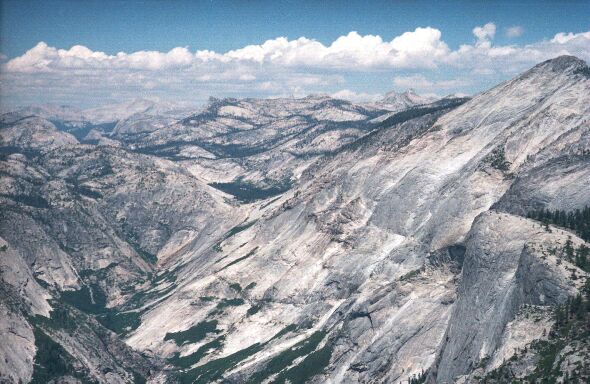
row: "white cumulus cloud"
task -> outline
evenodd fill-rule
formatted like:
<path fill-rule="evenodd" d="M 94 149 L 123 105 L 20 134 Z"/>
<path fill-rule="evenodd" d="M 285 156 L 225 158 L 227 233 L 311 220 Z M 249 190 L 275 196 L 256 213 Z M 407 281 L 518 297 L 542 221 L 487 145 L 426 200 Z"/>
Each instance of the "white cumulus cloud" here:
<path fill-rule="evenodd" d="M 496 26 L 494 23 L 490 22 L 488 23 L 487 23 L 483 26 L 479 26 L 475 27 L 472 31 L 479 41 L 481 42 L 490 40 L 494 38 L 496 31 Z"/>
<path fill-rule="evenodd" d="M 550 41 L 553 43 L 561 44 L 565 44 L 570 42 L 573 40 L 578 40 L 582 42 L 584 42 L 584 40 L 589 40 L 590 38 L 590 31 L 586 32 L 580 33 L 573 33 L 571 32 L 567 33 L 561 32 L 555 35 L 553 39 Z"/>
<path fill-rule="evenodd" d="M 153 51 L 122 52 L 110 54 L 79 45 L 66 49 L 50 46 L 42 41 L 20 56 L 0 62 L 2 103 L 19 104 L 36 102 L 95 103 L 108 98 L 145 96 L 166 98 L 206 100 L 210 96 L 255 97 L 312 93 L 326 93 L 353 100 L 369 99 L 385 91 L 384 84 L 392 84 L 399 88 L 414 88 L 435 93 L 458 92 L 472 93 L 492 85 L 547 59 L 565 54 L 575 55 L 585 60 L 590 60 L 590 32 L 559 32 L 550 39 L 524 45 L 495 45 L 496 24 L 490 22 L 472 29 L 476 41 L 451 49 L 445 42 L 441 31 L 432 27 L 420 27 L 389 39 L 376 35 L 362 35 L 353 30 L 328 44 L 304 37 L 291 40 L 280 37 L 226 52 L 203 50 L 192 51 L 187 47 L 176 47 L 167 52 Z M 359 76 L 370 76 L 380 89 L 368 89 L 357 93 L 349 89 L 359 89 Z M 517 25 L 504 30 L 507 36 L 522 33 Z"/>
<path fill-rule="evenodd" d="M 257 64 L 264 64 L 288 67 L 303 67 L 361 69 L 392 67 L 431 67 L 435 65 L 435 60 L 448 54 L 449 48 L 441 39 L 441 32 L 435 28 L 425 27 L 406 32 L 390 41 L 385 41 L 378 35 L 361 35 L 354 31 L 338 38 L 328 46 L 317 41 L 302 37 L 291 41 L 283 37 L 269 40 L 259 45 L 251 45 L 221 54 L 205 50 L 192 53 L 185 47 L 177 47 L 168 52 L 142 51 L 131 53 L 120 52 L 115 55 L 109 55 L 103 52 L 93 51 L 86 47 L 77 45 L 68 50 L 55 48 L 41 42 L 21 56 L 10 60 L 3 69 L 9 72 L 24 72 L 28 73 L 75 69 L 126 69 L 149 70 L 178 69 L 210 63 L 219 65 L 241 63 L 246 65 Z"/>

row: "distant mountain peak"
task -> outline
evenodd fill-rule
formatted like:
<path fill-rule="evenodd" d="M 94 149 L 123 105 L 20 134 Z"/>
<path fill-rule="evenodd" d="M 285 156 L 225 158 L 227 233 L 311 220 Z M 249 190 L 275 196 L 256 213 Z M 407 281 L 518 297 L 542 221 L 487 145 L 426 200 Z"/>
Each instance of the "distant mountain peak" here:
<path fill-rule="evenodd" d="M 424 96 L 417 94 L 415 90 L 410 88 L 403 92 L 391 91 L 385 94 L 383 99 L 378 102 L 379 105 L 390 109 L 397 110 L 403 109 L 419 105 L 432 103 L 438 99 L 435 97 Z"/>
<path fill-rule="evenodd" d="M 537 65 L 530 70 L 533 72 L 546 71 L 550 71 L 560 73 L 575 73 L 584 72 L 588 74 L 590 71 L 590 69 L 585 61 L 580 59 L 575 56 L 569 55 L 563 55 L 545 61 Z"/>

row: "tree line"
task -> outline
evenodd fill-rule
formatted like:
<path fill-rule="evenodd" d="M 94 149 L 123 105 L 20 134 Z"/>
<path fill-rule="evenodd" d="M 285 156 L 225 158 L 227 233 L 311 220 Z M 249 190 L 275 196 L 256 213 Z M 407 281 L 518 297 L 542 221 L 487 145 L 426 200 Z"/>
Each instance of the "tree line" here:
<path fill-rule="evenodd" d="M 590 242 L 590 206 L 586 206 L 582 209 L 577 209 L 572 211 L 544 209 L 534 210 L 528 213 L 527 217 L 543 222 L 545 224 L 551 224 L 574 230 L 585 242 Z"/>

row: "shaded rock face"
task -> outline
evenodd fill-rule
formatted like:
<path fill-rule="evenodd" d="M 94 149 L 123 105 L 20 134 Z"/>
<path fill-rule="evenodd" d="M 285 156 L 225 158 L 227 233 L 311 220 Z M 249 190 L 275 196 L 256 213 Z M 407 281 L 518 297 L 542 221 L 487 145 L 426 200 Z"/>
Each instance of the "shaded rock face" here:
<path fill-rule="evenodd" d="M 30 381 L 33 371 L 33 362 L 35 354 L 35 339 L 31 328 L 24 317 L 5 306 L 5 303 L 0 303 L 0 314 L 2 318 L 0 333 L 2 336 L 2 347 L 0 351 L 0 381 L 13 383 Z"/>
<path fill-rule="evenodd" d="M 457 376 L 468 373 L 483 360 L 491 358 L 501 345 L 502 336 L 508 322 L 514 319 L 516 314 L 523 305 L 553 306 L 565 302 L 567 298 L 577 293 L 582 283 L 571 279 L 571 272 L 565 267 L 558 266 L 555 257 L 543 258 L 542 249 L 557 244 L 563 244 L 568 239 L 565 233 L 548 233 L 540 226 L 523 218 L 505 214 L 489 212 L 483 214 L 477 218 L 466 240 L 466 252 L 458 292 L 458 299 L 449 322 L 447 337 L 437 369 L 436 382 L 453 382 Z"/>
<path fill-rule="evenodd" d="M 468 382 L 500 365 L 513 348 L 527 346 L 552 325 L 550 309 L 578 292 L 587 273 L 547 250 L 563 246 L 569 238 L 576 248 L 583 243 L 573 232 L 553 227 L 548 231 L 525 214 L 539 208 L 570 210 L 588 205 L 590 86 L 585 63 L 566 56 L 545 63 L 472 99 L 419 100 L 415 95 L 404 95 L 413 105 L 394 112 L 382 105 L 358 105 L 322 96 L 294 99 L 257 100 L 215 99 L 200 112 L 142 102 L 90 111 L 34 109 L 42 117 L 23 117 L 23 111 L 3 116 L 0 185 L 0 269 L 3 291 L 1 329 L 3 340 L 2 380 L 96 380 L 100 382 L 252 382 L 295 380 L 313 382 L 407 382 L 409 377 L 421 375 L 432 382 Z M 532 307 L 540 312 L 539 322 L 530 322 L 524 312 Z M 47 362 L 48 350 L 58 361 Z M 52 363 L 60 370 L 47 371 Z"/>
<path fill-rule="evenodd" d="M 571 211 L 584 206 L 590 198 L 590 192 L 583 186 L 590 178 L 590 156 L 580 148 L 572 154 L 548 161 L 523 172 L 511 186 L 509 191 L 495 204 L 494 208 L 519 215 L 525 215 L 529 212 L 543 208 Z M 587 142 L 590 138 L 590 130 L 584 130 L 582 138 Z"/>

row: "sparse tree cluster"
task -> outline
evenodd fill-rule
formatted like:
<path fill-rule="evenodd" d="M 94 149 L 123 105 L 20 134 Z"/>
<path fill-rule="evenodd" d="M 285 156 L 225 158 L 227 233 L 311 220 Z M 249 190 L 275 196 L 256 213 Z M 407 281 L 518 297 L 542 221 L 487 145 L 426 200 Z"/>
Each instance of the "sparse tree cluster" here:
<path fill-rule="evenodd" d="M 501 366 L 486 374 L 479 382 L 491 384 L 504 383 L 520 383 L 524 384 L 539 383 L 552 383 L 556 384 L 575 383 L 587 383 L 590 376 L 590 362 L 587 350 L 582 347 L 587 342 L 590 335 L 590 279 L 587 280 L 581 294 L 571 297 L 564 304 L 556 306 L 553 313 L 555 322 L 546 340 L 540 340 L 533 342 L 530 346 L 515 350 L 515 354 L 509 360 L 504 362 Z M 518 366 L 528 353 L 535 353 L 537 362 L 534 371 L 524 377 L 517 377 Z M 580 354 L 581 362 L 571 364 L 563 371 L 562 364 L 566 355 L 562 352 L 566 350 Z"/>
<path fill-rule="evenodd" d="M 587 242 L 590 241 L 590 206 L 586 206 L 582 209 L 578 209 L 574 211 L 555 210 L 543 209 L 531 211 L 527 216 L 528 217 L 542 222 L 545 224 L 551 224 L 571 229 L 575 231 L 581 238 Z"/>
<path fill-rule="evenodd" d="M 492 167 L 499 170 L 504 172 L 508 171 L 511 164 L 506 158 L 505 151 L 503 146 L 500 146 L 493 150 L 493 152 L 489 156 L 489 160 Z"/>
<path fill-rule="evenodd" d="M 420 374 L 410 376 L 408 379 L 408 384 L 422 384 L 426 382 L 427 374 L 423 369 Z"/>
<path fill-rule="evenodd" d="M 586 244 L 581 244 L 578 248 L 574 248 L 573 243 L 569 237 L 564 247 L 564 254 L 566 259 L 577 266 L 581 269 L 585 271 L 590 272 L 590 263 L 589 259 L 590 253 L 590 248 L 585 245 Z"/>
<path fill-rule="evenodd" d="M 555 312 L 555 325 L 556 329 L 563 327 L 573 320 L 584 320 L 590 316 L 590 279 L 588 279 L 585 285 L 583 294 L 579 294 L 573 297 L 569 298 L 565 304 L 556 307 Z"/>

